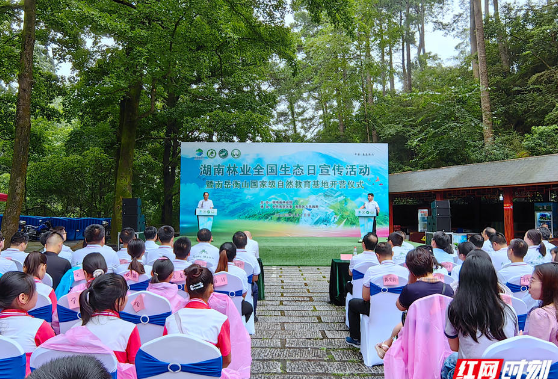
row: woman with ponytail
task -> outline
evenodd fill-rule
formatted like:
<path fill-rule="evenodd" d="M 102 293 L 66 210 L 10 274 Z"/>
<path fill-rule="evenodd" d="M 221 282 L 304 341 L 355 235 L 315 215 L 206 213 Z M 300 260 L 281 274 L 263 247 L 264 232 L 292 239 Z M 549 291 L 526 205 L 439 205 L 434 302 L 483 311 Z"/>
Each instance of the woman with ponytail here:
<path fill-rule="evenodd" d="M 152 277 L 149 285 L 147 291 L 151 292 L 166 298 L 170 303 L 172 307 L 172 312 L 174 313 L 183 308 L 189 300 L 181 296 L 178 293 L 179 289 L 177 284 L 170 283 L 174 272 L 174 266 L 172 261 L 164 256 L 154 261 L 151 273 Z"/>
<path fill-rule="evenodd" d="M 10 338 L 19 343 L 25 352 L 27 359 L 27 374 L 29 374 L 29 359 L 36 347 L 56 335 L 53 330 L 46 321 L 32 317 L 27 312 L 36 306 L 37 300 L 37 294 L 36 285 L 33 276 L 22 272 L 12 271 L 6 273 L 0 277 L 0 335 Z"/>
<path fill-rule="evenodd" d="M 151 266 L 143 265 L 141 261 L 145 253 L 145 244 L 143 240 L 139 239 L 133 239 L 128 243 L 127 248 L 127 252 L 131 259 L 128 263 L 120 265 L 117 270 L 117 273 L 122 274 L 128 271 L 135 271 L 138 275 L 147 274 L 149 275 L 151 271 Z"/>
<path fill-rule="evenodd" d="M 226 242 L 221 245 L 219 250 L 220 252 L 218 264 L 215 273 L 223 271 L 227 272 L 241 278 L 243 285 L 243 297 L 245 297 L 248 290 L 251 290 L 251 287 L 248 282 L 248 278 L 246 272 L 242 269 L 236 266 L 235 266 L 233 262 L 236 256 L 236 248 L 234 244 L 230 242 Z"/>
<path fill-rule="evenodd" d="M 107 273 L 108 269 L 105 259 L 101 253 L 90 253 L 84 257 L 82 267 L 84 274 L 86 282 L 73 287 L 69 293 L 80 292 L 84 290 L 89 287 L 90 283 L 96 278 L 102 275 Z"/>
<path fill-rule="evenodd" d="M 454 253 L 451 242 L 451 238 L 448 234 L 447 236 L 443 231 L 439 231 L 434 233 L 432 238 L 431 245 L 433 249 L 433 253 L 438 263 L 449 262 L 454 263 Z"/>
<path fill-rule="evenodd" d="M 52 322 L 51 324 L 56 334 L 59 334 L 59 326 L 57 310 L 57 298 L 53 289 L 53 288 L 43 283 L 42 280 L 46 274 L 47 262 L 47 256 L 39 252 L 30 252 L 27 256 L 23 264 L 23 272 L 32 275 L 36 284 L 37 292 L 49 298 L 52 304 Z"/>
<path fill-rule="evenodd" d="M 124 309 L 127 302 L 127 296 L 128 286 L 125 280 L 121 275 L 111 273 L 96 277 L 80 295 L 80 309 L 82 324 L 108 347 L 113 350 L 119 362 L 134 364 L 136 355 L 141 345 L 139 333 L 136 325 L 120 319 L 119 312 Z"/>
<path fill-rule="evenodd" d="M 223 359 L 223 368 L 227 367 L 231 361 L 230 325 L 227 316 L 217 311 L 210 308 L 208 304 L 210 297 L 214 290 L 213 285 L 213 275 L 210 270 L 197 264 L 193 264 L 185 270 L 186 280 L 186 288 L 190 296 L 190 301 L 185 308 L 181 309 L 174 315 L 167 318 L 165 326 L 164 334 L 183 334 L 204 340 L 216 346 L 221 352 Z"/>
<path fill-rule="evenodd" d="M 528 246 L 528 251 L 524 259 L 524 261 L 534 266 L 545 263 L 552 262 L 552 255 L 547 253 L 546 245 L 543 242 L 542 235 L 540 231 L 536 229 L 530 229 L 525 233 L 524 240 Z"/>

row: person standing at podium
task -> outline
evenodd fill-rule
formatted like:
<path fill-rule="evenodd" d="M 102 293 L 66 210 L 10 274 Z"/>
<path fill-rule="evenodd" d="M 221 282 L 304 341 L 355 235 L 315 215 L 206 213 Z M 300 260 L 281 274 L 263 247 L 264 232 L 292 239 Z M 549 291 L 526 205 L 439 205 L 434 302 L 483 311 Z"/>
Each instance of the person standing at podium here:
<path fill-rule="evenodd" d="M 204 192 L 203 195 L 203 199 L 198 202 L 198 204 L 197 208 L 202 209 L 213 209 L 214 206 L 212 200 L 209 200 L 209 196 L 208 192 Z"/>
<path fill-rule="evenodd" d="M 372 193 L 368 193 L 368 201 L 364 203 L 364 205 L 360 207 L 360 209 L 375 210 L 376 212 L 376 217 L 374 217 L 374 221 L 373 226 L 372 233 L 376 233 L 376 218 L 379 214 L 380 210 L 378 203 L 374 200 L 374 194 Z"/>

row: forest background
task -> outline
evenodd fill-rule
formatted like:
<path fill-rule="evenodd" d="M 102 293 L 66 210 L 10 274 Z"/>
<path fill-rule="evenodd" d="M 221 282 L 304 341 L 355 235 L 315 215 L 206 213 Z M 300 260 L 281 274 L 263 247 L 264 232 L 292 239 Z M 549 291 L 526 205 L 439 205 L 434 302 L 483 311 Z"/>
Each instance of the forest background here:
<path fill-rule="evenodd" d="M 457 0 L 455 5 L 439 0 L 105 0 L 92 2 L 85 0 L 1 0 L 0 5 L 0 192 L 9 193 L 8 203 L 0 203 L 0 213 L 5 213 L 1 229 L 8 238 L 16 230 L 19 215 L 113 218 L 113 228 L 121 224 L 121 198 L 140 196 L 149 225 L 178 224 L 180 141 L 327 142 L 389 143 L 390 172 L 396 172 L 554 153 L 558 153 L 558 4 L 554 1 Z M 459 41 L 450 64 L 429 51 L 426 35 L 432 27 Z M 71 75 L 60 75 L 59 65 L 71 66 Z"/>

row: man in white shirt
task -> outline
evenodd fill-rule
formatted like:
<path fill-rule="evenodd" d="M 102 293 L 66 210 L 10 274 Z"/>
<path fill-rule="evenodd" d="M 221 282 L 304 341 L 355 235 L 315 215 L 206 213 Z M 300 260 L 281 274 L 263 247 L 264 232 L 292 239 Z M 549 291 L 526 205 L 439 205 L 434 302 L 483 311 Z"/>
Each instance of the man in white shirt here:
<path fill-rule="evenodd" d="M 505 237 L 502 233 L 497 232 L 490 237 L 490 241 L 492 245 L 493 251 L 489 254 L 491 258 L 496 271 L 498 271 L 510 263 L 508 256 L 508 250 L 507 241 Z"/>
<path fill-rule="evenodd" d="M 191 241 L 186 237 L 180 237 L 174 241 L 173 247 L 173 251 L 176 258 L 172 261 L 174 265 L 175 271 L 182 271 L 188 267 L 193 263 L 188 260 L 190 254 L 191 246 Z"/>
<path fill-rule="evenodd" d="M 19 262 L 23 265 L 28 253 L 24 253 L 29 241 L 28 235 L 19 231 L 14 234 L 10 240 L 10 247 L 1 253 L 1 257 L 8 259 L 15 260 Z"/>
<path fill-rule="evenodd" d="M 156 244 L 157 236 L 157 230 L 158 229 L 153 226 L 149 226 L 144 229 L 145 242 L 145 247 L 146 251 L 144 255 L 144 262 L 148 254 L 154 250 L 157 250 L 160 246 Z"/>
<path fill-rule="evenodd" d="M 527 275 L 531 275 L 533 272 L 533 266 L 523 261 L 528 251 L 528 244 L 523 239 L 513 239 L 507 249 L 507 256 L 511 263 L 505 266 L 497 272 L 499 280 L 502 284 L 506 284 L 512 277 Z"/>
<path fill-rule="evenodd" d="M 203 261 L 207 263 L 207 268 L 211 270 L 214 273 L 217 267 L 219 259 L 219 253 L 220 253 L 218 248 L 210 244 L 212 240 L 212 236 L 211 231 L 205 228 L 203 228 L 198 231 L 197 235 L 197 239 L 198 243 L 191 247 L 190 255 L 187 259 L 191 262 L 198 260 Z"/>
<path fill-rule="evenodd" d="M 246 250 L 254 254 L 256 258 L 259 258 L 259 245 L 257 241 L 253 240 L 252 236 L 250 231 L 244 231 L 248 239 L 246 247 Z"/>
<path fill-rule="evenodd" d="M 233 244 L 237 247 L 236 258 L 234 259 L 249 263 L 252 267 L 252 272 L 246 272 L 248 276 L 252 275 L 251 288 L 252 290 L 253 300 L 254 316 L 256 313 L 258 294 L 258 288 L 257 281 L 261 271 L 259 264 L 257 260 L 254 255 L 246 251 L 247 237 L 245 233 L 241 231 L 237 231 L 233 236 Z M 254 319 L 257 320 L 256 315 Z"/>
<path fill-rule="evenodd" d="M 406 255 L 410 250 L 402 246 L 403 242 L 403 236 L 397 232 L 393 232 L 388 235 L 388 242 L 391 246 L 393 251 L 393 260 L 396 264 L 400 264 L 405 263 Z"/>
<path fill-rule="evenodd" d="M 122 229 L 119 236 L 120 245 L 120 249 L 117 253 L 119 260 L 124 261 L 129 261 L 131 258 L 127 250 L 128 243 L 135 238 L 135 232 L 133 228 L 127 227 Z"/>
<path fill-rule="evenodd" d="M 87 246 L 74 252 L 72 259 L 72 266 L 74 267 L 82 265 L 83 260 L 85 256 L 91 253 L 96 252 L 100 253 L 105 259 L 109 273 L 113 273 L 116 272 L 120 263 L 117 253 L 110 247 L 105 245 L 105 230 L 103 226 L 98 224 L 90 224 L 84 231 L 84 236 Z"/>
<path fill-rule="evenodd" d="M 548 227 L 542 226 L 538 229 L 541 233 L 542 237 L 542 243 L 546 246 L 547 255 L 555 246 L 549 242 L 550 236 L 551 238 L 551 233 Z"/>
<path fill-rule="evenodd" d="M 209 200 L 209 196 L 208 192 L 204 192 L 203 195 L 203 199 L 198 202 L 198 204 L 197 208 L 204 209 L 213 209 L 214 206 L 212 200 Z"/>
<path fill-rule="evenodd" d="M 17 271 L 17 267 L 15 263 L 13 261 L 3 258 L 0 257 L 0 274 L 4 275 L 3 274 L 9 271 Z M 4 247 L 4 243 L 5 239 L 3 236 L 1 232 L 0 233 L 0 250 L 1 252 Z"/>
<path fill-rule="evenodd" d="M 363 238 L 362 243 L 363 252 L 352 257 L 349 266 L 349 275 L 352 276 L 354 267 L 361 263 L 367 262 L 371 262 L 378 265 L 379 263 L 378 259 L 374 251 L 376 247 L 378 242 L 378 238 L 375 234 L 370 232 L 366 234 Z"/>
<path fill-rule="evenodd" d="M 402 245 L 401 245 L 407 252 L 415 248 L 415 246 L 406 241 L 406 233 L 401 230 L 394 232 L 401 235 L 403 239 Z"/>
<path fill-rule="evenodd" d="M 393 274 L 407 278 L 410 273 L 405 267 L 395 264 L 393 260 L 393 254 L 390 244 L 383 242 L 377 244 L 375 251 L 378 260 L 380 264 L 369 268 L 364 275 L 363 286 L 363 299 L 354 299 L 350 300 L 348 313 L 350 334 L 346 339 L 347 344 L 354 346 L 360 346 L 360 314 L 370 315 L 370 283 L 371 279 L 379 275 Z"/>
<path fill-rule="evenodd" d="M 495 229 L 491 227 L 486 227 L 481 234 L 484 240 L 482 248 L 485 252 L 489 253 L 489 255 L 494 251 L 492 245 L 490 241 L 490 237 L 497 233 Z"/>
<path fill-rule="evenodd" d="M 148 256 L 144 259 L 146 264 L 151 265 L 155 260 L 164 256 L 173 261 L 176 257 L 173 252 L 174 234 L 174 227 L 166 225 L 159 228 L 157 233 L 160 244 L 159 248 L 156 250 L 150 251 Z"/>
<path fill-rule="evenodd" d="M 364 205 L 360 207 L 360 209 L 375 210 L 376 214 L 374 218 L 374 220 L 372 232 L 376 234 L 376 218 L 379 214 L 380 210 L 378 203 L 374 200 L 374 194 L 372 193 L 368 193 L 367 198 L 368 196 L 368 201 L 364 203 Z"/>

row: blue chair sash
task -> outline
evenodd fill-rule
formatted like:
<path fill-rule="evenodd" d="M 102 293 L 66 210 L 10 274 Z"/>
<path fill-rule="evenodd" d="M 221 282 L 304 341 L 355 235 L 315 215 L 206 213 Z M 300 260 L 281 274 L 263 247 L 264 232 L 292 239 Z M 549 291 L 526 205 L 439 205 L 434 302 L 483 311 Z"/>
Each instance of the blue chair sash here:
<path fill-rule="evenodd" d="M 513 293 L 524 292 L 528 291 L 529 287 L 527 286 L 523 286 L 507 282 L 506 285 L 510 290 Z"/>
<path fill-rule="evenodd" d="M 138 379 L 142 379 L 151 377 L 169 372 L 185 372 L 204 376 L 217 377 L 221 377 L 222 363 L 222 357 L 215 358 L 210 360 L 189 364 L 185 364 L 162 362 L 140 349 L 136 356 L 135 364 Z"/>
<path fill-rule="evenodd" d="M 19 356 L 2 359 L 0 359 L 0 379 L 24 379 L 26 372 L 26 355 L 24 354 Z"/>
<path fill-rule="evenodd" d="M 137 291 L 143 291 L 147 290 L 148 287 L 150 282 L 150 279 L 145 281 L 136 283 L 129 285 L 130 290 Z"/>
<path fill-rule="evenodd" d="M 137 324 L 149 324 L 161 326 L 164 326 L 166 321 L 167 317 L 171 316 L 172 312 L 166 312 L 161 314 L 153 315 L 137 315 L 125 312 L 119 312 L 120 316 L 123 320 Z"/>
<path fill-rule="evenodd" d="M 252 274 L 248 276 L 248 283 L 252 284 L 253 282 L 253 274 Z"/>
<path fill-rule="evenodd" d="M 550 366 L 550 368 L 548 378 L 549 379 L 558 379 L 558 362 L 554 363 Z"/>
<path fill-rule="evenodd" d="M 517 316 L 518 318 L 518 324 L 519 330 L 524 330 L 525 325 L 528 314 L 522 314 Z"/>
<path fill-rule="evenodd" d="M 50 323 L 52 322 L 52 304 L 50 304 L 42 307 L 31 310 L 27 313 L 32 316 L 36 318 L 42 319 Z"/>
<path fill-rule="evenodd" d="M 217 291 L 217 290 L 213 292 L 215 292 L 227 295 L 230 297 L 241 297 L 243 293 L 243 290 L 239 290 L 235 292 L 231 291 Z"/>
<path fill-rule="evenodd" d="M 397 287 L 381 287 L 376 285 L 372 283 L 370 283 L 370 296 L 372 296 L 378 294 L 382 292 L 387 292 L 397 294 L 401 294 L 402 290 L 405 286 Z"/>
<path fill-rule="evenodd" d="M 364 277 L 364 273 L 361 272 L 356 270 L 353 270 L 352 273 L 352 279 L 355 280 L 363 279 Z"/>
<path fill-rule="evenodd" d="M 59 319 L 59 322 L 67 322 L 76 321 L 80 319 L 80 315 L 79 312 L 73 310 L 65 307 L 58 304 L 57 306 L 57 310 Z"/>

